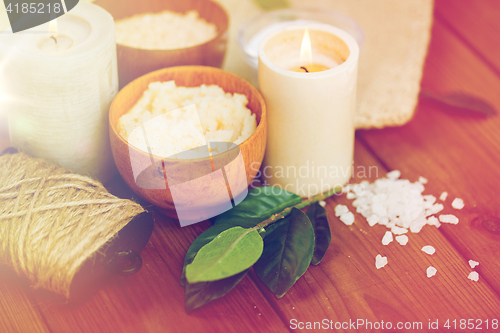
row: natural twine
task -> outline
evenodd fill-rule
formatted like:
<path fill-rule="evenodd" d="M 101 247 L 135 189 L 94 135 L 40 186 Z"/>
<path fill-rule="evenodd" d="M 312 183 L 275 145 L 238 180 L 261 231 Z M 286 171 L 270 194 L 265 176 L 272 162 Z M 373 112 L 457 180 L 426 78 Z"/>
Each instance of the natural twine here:
<path fill-rule="evenodd" d="M 118 198 L 110 194 L 102 184 L 87 177 L 74 174 L 39 159 L 35 159 L 21 153 L 0 156 L 0 265 L 9 265 L 21 276 L 27 276 L 33 288 L 43 288 L 57 293 L 69 298 L 72 279 L 84 262 L 108 241 L 114 237 L 132 218 L 144 211 L 142 207 L 132 201 Z"/>

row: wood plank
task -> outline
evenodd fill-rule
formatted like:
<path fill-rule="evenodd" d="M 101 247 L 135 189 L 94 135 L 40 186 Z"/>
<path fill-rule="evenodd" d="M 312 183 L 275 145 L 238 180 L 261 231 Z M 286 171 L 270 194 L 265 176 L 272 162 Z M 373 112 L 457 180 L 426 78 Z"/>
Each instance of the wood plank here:
<path fill-rule="evenodd" d="M 252 273 L 252 278 L 257 282 L 263 293 L 278 312 L 285 323 L 289 325 L 292 318 L 302 322 L 313 321 L 322 321 L 325 317 L 334 322 L 348 322 L 352 320 L 363 319 L 373 323 L 380 320 L 389 321 L 395 325 L 399 322 L 422 322 L 423 328 L 427 329 L 428 321 L 438 319 L 442 326 L 447 319 L 459 318 L 496 318 L 500 310 L 500 299 L 483 279 L 476 283 L 467 279 L 470 269 L 465 259 L 435 227 L 427 226 L 418 234 L 409 234 L 409 243 L 403 247 L 394 241 L 387 246 L 382 245 L 381 240 L 387 229 L 379 224 L 371 228 L 361 215 L 355 214 L 356 222 L 351 226 L 346 226 L 334 216 L 334 208 L 338 203 L 347 204 L 354 213 L 351 202 L 343 195 L 326 200 L 332 237 L 330 248 L 323 260 L 318 266 L 310 267 L 282 299 L 277 299 Z M 353 179 L 354 184 L 365 179 L 373 180 L 385 175 L 386 170 L 357 139 L 355 154 L 355 170 L 362 171 L 358 167 L 372 167 L 372 176 L 366 177 L 360 173 Z M 378 253 L 388 257 L 389 264 L 378 271 L 375 266 L 375 258 Z M 430 256 L 421 251 L 422 247 L 430 244 L 436 247 L 437 253 Z M 426 268 L 431 265 L 438 269 L 438 274 L 430 279 L 426 277 Z M 361 332 L 367 327 L 363 326 Z"/>
<path fill-rule="evenodd" d="M 34 303 L 27 286 L 27 281 L 20 279 L 16 276 L 15 272 L 4 266 L 0 266 L 0 332 L 50 332 L 44 320 L 37 307 Z"/>
<path fill-rule="evenodd" d="M 497 258 L 500 253 L 499 223 L 494 219 L 500 215 L 498 200 L 500 150 L 500 119 L 499 115 L 487 119 L 447 114 L 430 104 L 421 101 L 413 120 L 403 127 L 380 130 L 361 131 L 360 135 L 380 159 L 391 169 L 400 169 L 404 177 L 414 177 L 421 175 L 429 179 L 428 189 L 437 194 L 444 190 L 450 193 L 444 213 L 455 213 L 461 220 L 457 226 L 444 225 L 439 229 L 459 250 L 467 260 L 473 259 L 481 263 L 477 268 L 482 280 L 487 281 L 496 292 L 500 294 L 500 266 Z M 440 22 L 436 20 L 433 31 L 433 36 L 423 78 L 422 87 L 435 92 L 462 91 L 480 96 L 487 99 L 500 111 L 500 97 L 498 90 L 500 79 L 453 34 Z M 455 197 L 463 198 L 466 205 L 462 212 L 450 208 L 450 203 Z M 488 217 L 492 217 L 488 232 L 484 227 L 483 220 L 488 221 Z M 489 36 L 492 43 L 497 39 L 492 32 Z"/>
<path fill-rule="evenodd" d="M 436 17 L 443 21 L 453 29 L 469 46 L 473 48 L 475 52 L 479 53 L 481 58 L 487 61 L 490 65 L 496 69 L 497 74 L 500 73 L 500 49 L 498 46 L 498 37 L 500 34 L 500 2 L 496 0 L 466 1 L 464 0 L 436 0 L 435 5 L 435 9 Z"/>

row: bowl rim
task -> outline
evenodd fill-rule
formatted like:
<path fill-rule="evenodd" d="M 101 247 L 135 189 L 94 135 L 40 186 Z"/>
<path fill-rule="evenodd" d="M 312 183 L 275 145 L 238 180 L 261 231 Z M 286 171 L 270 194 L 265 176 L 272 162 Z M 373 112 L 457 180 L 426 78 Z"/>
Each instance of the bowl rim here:
<path fill-rule="evenodd" d="M 190 65 L 178 66 L 168 67 L 153 71 L 139 77 L 130 82 L 117 93 L 113 99 L 112 103 L 110 105 L 108 115 L 109 126 L 114 134 L 121 142 L 129 147 L 133 147 L 136 151 L 159 159 L 172 160 L 168 158 L 148 153 L 132 145 L 122 136 L 117 127 L 118 123 L 112 123 L 112 111 L 117 108 L 115 105 L 120 97 L 128 87 L 134 84 L 138 81 L 146 77 L 151 76 L 161 75 L 164 73 L 175 70 L 189 71 L 191 70 L 214 71 L 234 78 L 235 79 L 243 82 L 250 87 L 250 90 L 253 90 L 255 95 L 261 106 L 261 114 L 260 119 L 254 131 L 249 137 L 232 149 L 239 148 L 242 146 L 247 144 L 258 135 L 257 132 L 262 130 L 267 116 L 267 113 L 265 101 L 259 90 L 246 80 L 233 73 L 214 67 L 209 66 Z M 193 162 L 204 159 L 206 159 L 203 156 L 202 158 L 192 159 L 189 161 Z M 253 110 L 249 110 L 254 114 Z M 249 97 L 246 94 L 247 100 Z M 155 82 L 156 81 L 152 81 L 148 83 Z"/>
<path fill-rule="evenodd" d="M 217 29 L 217 34 L 212 38 L 201 43 L 196 44 L 188 47 L 171 49 L 150 49 L 134 47 L 123 44 L 116 42 L 116 45 L 126 49 L 146 51 L 165 52 L 171 51 L 188 50 L 198 47 L 202 46 L 216 40 L 226 34 L 229 28 L 230 23 L 229 20 L 229 15 L 227 11 L 221 4 L 216 1 L 210 0 L 206 0 L 206 2 L 210 2 L 221 9 L 223 13 L 226 20 L 224 26 L 222 30 Z M 161 12 L 150 12 L 137 14 L 129 17 L 131 17 L 143 14 L 156 14 Z M 183 13 L 184 14 L 191 10 L 196 10 L 199 15 L 199 13 L 196 8 L 192 8 Z M 209 22 L 204 19 L 208 23 L 216 25 L 214 22 Z M 173 12 L 175 11 L 170 10 L 166 9 L 162 11 L 168 11 Z M 176 13 L 180 13 L 182 12 L 174 12 Z M 113 23 L 116 23 L 115 19 Z"/>

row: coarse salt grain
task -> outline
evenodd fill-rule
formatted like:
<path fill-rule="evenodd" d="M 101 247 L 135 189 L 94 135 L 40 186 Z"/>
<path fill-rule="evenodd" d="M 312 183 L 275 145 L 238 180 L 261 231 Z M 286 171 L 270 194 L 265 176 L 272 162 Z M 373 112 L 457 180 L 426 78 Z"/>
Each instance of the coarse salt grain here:
<path fill-rule="evenodd" d="M 320 201 L 319 204 L 320 206 L 325 207 L 326 206 L 326 202 L 324 201 Z"/>
<path fill-rule="evenodd" d="M 376 215 L 372 215 L 367 218 L 367 221 L 370 227 L 374 226 L 376 224 L 380 221 L 380 218 Z"/>
<path fill-rule="evenodd" d="M 471 272 L 468 276 L 468 280 L 469 279 L 476 282 L 479 280 L 479 274 L 476 272 L 475 271 Z"/>
<path fill-rule="evenodd" d="M 479 262 L 473 260 L 469 260 L 469 262 L 468 262 L 471 268 L 474 268 L 479 265 Z"/>
<path fill-rule="evenodd" d="M 351 192 L 349 192 L 349 194 L 348 192 L 346 196 L 347 198 L 347 199 L 351 200 L 355 198 L 356 198 L 356 194 L 355 194 Z"/>
<path fill-rule="evenodd" d="M 387 225 L 389 222 L 389 221 L 388 217 L 381 217 L 380 219 L 379 217 L 379 222 L 378 222 L 379 224 L 387 226 Z"/>
<path fill-rule="evenodd" d="M 407 244 L 409 239 L 408 240 L 408 236 L 404 235 L 399 235 L 401 236 L 396 236 L 395 238 L 397 242 L 401 245 L 405 245 Z"/>
<path fill-rule="evenodd" d="M 434 216 L 430 216 L 427 220 L 427 224 L 432 225 L 433 225 L 439 228 L 441 225 L 438 219 Z"/>
<path fill-rule="evenodd" d="M 348 212 L 346 213 L 345 213 L 340 216 L 340 220 L 345 224 L 347 225 L 351 225 L 353 224 L 355 219 L 353 214 L 352 212 Z"/>
<path fill-rule="evenodd" d="M 429 278 L 433 276 L 437 273 L 437 269 L 432 266 L 429 266 L 426 271 L 428 279 Z"/>
<path fill-rule="evenodd" d="M 338 217 L 348 212 L 349 212 L 349 210 L 347 206 L 340 204 L 338 204 L 335 208 L 335 215 Z"/>
<path fill-rule="evenodd" d="M 376 257 L 376 268 L 379 269 L 387 265 L 388 261 L 387 257 L 382 257 L 379 253 Z"/>
<path fill-rule="evenodd" d="M 429 181 L 427 179 L 421 176 L 420 176 L 418 181 L 423 184 L 425 184 Z"/>
<path fill-rule="evenodd" d="M 408 232 L 408 230 L 404 228 L 396 226 L 395 226 L 393 227 L 392 227 L 391 231 L 396 235 L 401 235 Z"/>
<path fill-rule="evenodd" d="M 459 198 L 455 198 L 452 203 L 453 204 L 451 204 L 454 209 L 461 210 L 463 207 L 464 209 L 464 202 L 463 200 Z"/>
<path fill-rule="evenodd" d="M 435 204 L 430 208 L 427 210 L 426 211 L 425 215 L 428 216 L 439 213 L 441 211 L 444 209 L 444 205 L 442 204 L 436 203 L 438 204 Z"/>
<path fill-rule="evenodd" d="M 427 209 L 431 208 L 434 204 L 436 201 L 436 197 L 435 197 L 432 195 L 424 195 L 423 197 L 425 201 L 424 203 L 424 207 Z"/>
<path fill-rule="evenodd" d="M 394 170 L 386 174 L 386 176 L 387 178 L 395 180 L 399 178 L 401 174 L 402 173 L 398 170 Z"/>
<path fill-rule="evenodd" d="M 422 247 L 422 251 L 430 255 L 433 255 L 435 252 L 436 251 L 434 247 L 429 245 Z"/>
<path fill-rule="evenodd" d="M 425 225 L 426 224 L 426 220 L 419 219 L 419 220 L 414 221 L 410 226 L 410 231 L 413 233 L 419 233 L 421 230 Z"/>
<path fill-rule="evenodd" d="M 439 199 L 442 201 L 445 201 L 448 195 L 448 194 L 446 191 L 441 194 Z"/>
<path fill-rule="evenodd" d="M 389 231 L 387 231 L 384 235 L 382 239 L 382 243 L 383 245 L 387 245 L 393 241 L 393 236 L 391 232 Z"/>
<path fill-rule="evenodd" d="M 443 223 L 445 223 L 458 224 L 459 220 L 457 217 L 451 214 L 443 214 L 439 216 L 439 221 Z"/>

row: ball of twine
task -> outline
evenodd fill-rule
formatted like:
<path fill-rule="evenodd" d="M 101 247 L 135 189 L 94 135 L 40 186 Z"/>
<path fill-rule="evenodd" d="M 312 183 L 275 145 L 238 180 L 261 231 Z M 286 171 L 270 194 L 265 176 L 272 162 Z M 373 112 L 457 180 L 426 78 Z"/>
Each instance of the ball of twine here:
<path fill-rule="evenodd" d="M 102 184 L 87 177 L 77 175 L 39 159 L 35 159 L 21 153 L 0 156 L 0 264 L 12 267 L 19 275 L 26 276 L 33 288 L 43 288 L 57 293 L 69 298 L 72 279 L 85 261 L 114 236 L 134 217 L 144 211 L 140 205 L 132 201 L 118 198 L 109 193 Z"/>

